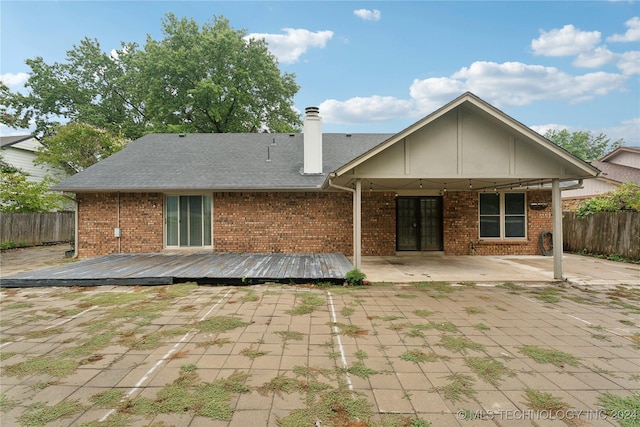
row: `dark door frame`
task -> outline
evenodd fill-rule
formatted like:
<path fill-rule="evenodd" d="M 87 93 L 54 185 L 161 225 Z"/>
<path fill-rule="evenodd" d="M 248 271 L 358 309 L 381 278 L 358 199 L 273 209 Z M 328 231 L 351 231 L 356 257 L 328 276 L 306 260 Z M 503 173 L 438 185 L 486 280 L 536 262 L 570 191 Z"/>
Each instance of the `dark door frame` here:
<path fill-rule="evenodd" d="M 442 251 L 444 246 L 443 245 L 443 200 L 442 196 L 399 196 L 397 200 L 404 199 L 418 200 L 418 202 L 413 204 L 415 224 L 414 224 L 416 244 L 416 248 L 412 249 L 399 249 L 400 233 L 400 224 L 398 220 L 399 214 L 400 204 L 396 202 L 396 251 Z M 420 201 L 427 199 L 437 200 L 437 216 L 436 220 L 439 225 L 438 235 L 436 236 L 438 247 L 434 248 L 424 249 L 422 239 L 422 229 L 423 217 L 426 213 L 422 209 Z"/>

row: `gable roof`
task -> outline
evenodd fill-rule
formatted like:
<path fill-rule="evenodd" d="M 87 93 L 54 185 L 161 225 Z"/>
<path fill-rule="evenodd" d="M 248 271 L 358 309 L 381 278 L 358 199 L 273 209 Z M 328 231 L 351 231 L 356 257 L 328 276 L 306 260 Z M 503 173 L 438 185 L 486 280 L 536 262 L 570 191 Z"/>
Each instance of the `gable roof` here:
<path fill-rule="evenodd" d="M 599 161 L 595 161 L 591 164 L 598 168 L 603 174 L 597 178 L 602 180 L 617 183 L 634 182 L 640 184 L 640 169 L 628 166 L 607 162 Z"/>
<path fill-rule="evenodd" d="M 32 135 L 17 135 L 15 136 L 4 136 L 0 137 L 0 146 L 1 148 L 5 148 L 16 144 L 29 139 L 34 138 L 34 136 Z"/>
<path fill-rule="evenodd" d="M 347 173 L 373 157 L 443 116 L 461 106 L 468 108 L 494 120 L 535 143 L 552 155 L 561 159 L 570 165 L 578 175 L 585 178 L 598 176 L 597 169 L 531 129 L 531 128 L 512 118 L 493 106 L 489 104 L 470 92 L 466 92 L 457 98 L 375 147 L 342 166 L 335 172 L 336 176 Z"/>
<path fill-rule="evenodd" d="M 605 162 L 618 155 L 622 152 L 628 152 L 638 154 L 640 154 L 640 147 L 631 146 L 633 147 L 622 146 L 624 147 L 619 147 L 601 158 L 600 161 Z"/>
<path fill-rule="evenodd" d="M 54 190 L 75 192 L 90 191 L 174 191 L 235 190 L 319 190 L 331 172 L 347 161 L 353 159 L 389 138 L 393 134 L 349 134 L 323 133 L 323 174 L 305 175 L 301 173 L 303 158 L 303 134 L 269 134 L 263 133 L 227 134 L 150 134 L 130 143 L 122 150 L 53 187 Z"/>

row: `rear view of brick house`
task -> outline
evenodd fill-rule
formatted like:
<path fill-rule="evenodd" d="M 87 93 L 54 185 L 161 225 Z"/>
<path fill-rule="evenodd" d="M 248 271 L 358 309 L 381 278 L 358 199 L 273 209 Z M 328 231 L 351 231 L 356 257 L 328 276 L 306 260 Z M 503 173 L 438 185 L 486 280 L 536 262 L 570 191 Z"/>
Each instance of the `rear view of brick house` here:
<path fill-rule="evenodd" d="M 560 198 L 559 182 L 596 177 L 599 171 L 470 93 L 466 93 L 397 134 L 355 134 L 323 133 L 321 114 L 316 107 L 307 108 L 303 134 L 149 134 L 129 144 L 126 148 L 54 187 L 58 190 L 73 193 L 77 202 L 77 256 L 85 258 L 114 253 L 160 252 L 166 250 L 208 250 L 218 252 L 293 253 L 341 252 L 351 256 L 357 267 L 361 256 L 392 255 L 399 251 L 442 251 L 447 255 L 470 255 L 539 254 L 538 241 L 541 231 L 556 228 L 554 200 Z"/>

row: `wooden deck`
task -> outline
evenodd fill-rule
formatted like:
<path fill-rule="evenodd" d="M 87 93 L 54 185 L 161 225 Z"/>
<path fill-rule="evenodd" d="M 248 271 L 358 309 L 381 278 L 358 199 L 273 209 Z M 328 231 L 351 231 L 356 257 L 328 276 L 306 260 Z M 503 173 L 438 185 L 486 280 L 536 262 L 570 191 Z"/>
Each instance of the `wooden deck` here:
<path fill-rule="evenodd" d="M 212 253 L 186 253 L 114 254 L 92 259 L 83 260 L 55 267 L 0 278 L 0 287 L 70 286 L 125 285 L 163 285 L 191 281 L 203 284 L 253 284 L 270 282 L 287 283 L 304 283 L 321 281 L 342 282 L 347 272 L 354 267 L 342 253 L 293 254 L 260 254 Z"/>

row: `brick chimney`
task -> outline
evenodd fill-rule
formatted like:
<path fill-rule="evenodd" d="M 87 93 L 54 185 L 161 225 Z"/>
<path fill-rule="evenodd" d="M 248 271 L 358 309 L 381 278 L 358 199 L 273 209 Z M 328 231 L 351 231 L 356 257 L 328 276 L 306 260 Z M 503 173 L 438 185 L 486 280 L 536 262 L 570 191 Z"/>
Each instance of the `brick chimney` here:
<path fill-rule="evenodd" d="M 323 170 L 323 160 L 322 155 L 323 151 L 322 142 L 322 119 L 319 115 L 319 107 L 307 107 L 305 110 L 306 115 L 304 121 L 303 142 L 304 140 L 304 153 L 303 174 L 322 174 Z"/>

